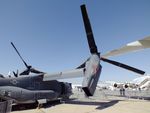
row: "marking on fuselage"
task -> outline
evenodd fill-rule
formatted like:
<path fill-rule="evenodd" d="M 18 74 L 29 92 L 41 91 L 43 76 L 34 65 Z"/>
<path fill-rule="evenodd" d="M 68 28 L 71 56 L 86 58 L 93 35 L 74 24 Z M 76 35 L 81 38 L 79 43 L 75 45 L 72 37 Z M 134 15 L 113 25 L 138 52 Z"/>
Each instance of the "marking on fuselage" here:
<path fill-rule="evenodd" d="M 15 79 L 12 79 L 10 82 L 14 85 L 15 85 L 19 82 Z"/>
<path fill-rule="evenodd" d="M 94 65 L 92 66 L 93 70 L 93 75 L 94 75 L 98 72 L 99 66 L 98 65 Z"/>

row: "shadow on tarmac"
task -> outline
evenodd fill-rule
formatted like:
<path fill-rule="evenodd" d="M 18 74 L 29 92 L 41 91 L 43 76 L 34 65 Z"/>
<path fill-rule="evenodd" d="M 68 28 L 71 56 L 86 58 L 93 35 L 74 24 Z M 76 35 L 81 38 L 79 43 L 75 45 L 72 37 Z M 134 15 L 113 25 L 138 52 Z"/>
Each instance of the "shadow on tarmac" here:
<path fill-rule="evenodd" d="M 96 102 L 84 101 L 76 100 L 74 101 L 68 101 L 64 103 L 68 104 L 72 104 L 81 105 L 85 105 L 98 106 L 96 109 L 103 110 L 101 109 L 105 109 L 112 106 L 116 104 L 120 101 L 123 101 L 121 100 L 114 100 L 106 102 Z"/>
<path fill-rule="evenodd" d="M 53 106 L 63 103 L 69 104 L 84 105 L 99 106 L 95 109 L 103 110 L 101 109 L 105 109 L 112 106 L 116 104 L 120 101 L 123 101 L 121 100 L 114 100 L 106 102 L 91 102 L 90 100 L 88 101 L 84 101 L 78 100 L 75 98 L 72 99 L 65 101 L 66 100 L 62 101 L 57 101 L 49 102 L 45 104 L 42 105 L 42 108 L 51 108 L 49 107 Z M 23 104 L 21 105 L 16 105 L 12 107 L 12 111 L 25 110 L 33 109 L 37 108 L 37 105 L 35 104 Z"/>
<path fill-rule="evenodd" d="M 25 104 L 13 105 L 12 107 L 12 111 L 19 111 L 32 109 L 36 109 L 38 105 L 36 104 L 38 103 L 33 103 L 31 104 Z M 52 106 L 54 106 L 60 104 L 60 100 L 54 100 L 56 101 L 51 101 L 42 105 L 41 108 L 48 108 Z"/>

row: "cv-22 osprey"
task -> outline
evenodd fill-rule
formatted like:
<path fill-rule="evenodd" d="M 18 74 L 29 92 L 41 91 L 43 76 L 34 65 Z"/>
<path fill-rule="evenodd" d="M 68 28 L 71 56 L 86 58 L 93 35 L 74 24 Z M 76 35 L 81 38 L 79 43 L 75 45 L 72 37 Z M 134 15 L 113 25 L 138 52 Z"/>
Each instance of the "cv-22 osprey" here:
<path fill-rule="evenodd" d="M 18 75 L 18 73 L 14 73 L 15 77 L 6 78 L 0 77 L 0 97 L 2 98 L 9 99 L 13 99 L 17 104 L 23 103 L 42 102 L 40 101 L 45 102 L 58 99 L 61 98 L 68 98 L 71 94 L 71 86 L 69 83 L 59 82 L 58 79 L 70 78 L 77 77 L 83 77 L 82 88 L 86 95 L 89 96 L 93 96 L 94 93 L 99 79 L 102 67 L 100 64 L 101 59 L 102 60 L 104 61 L 115 65 L 135 72 L 140 74 L 144 74 L 145 72 L 141 70 L 135 68 L 118 62 L 107 59 L 106 58 L 106 57 L 111 56 L 111 52 L 105 55 L 100 56 L 100 52 L 99 52 L 95 43 L 95 42 L 92 30 L 89 19 L 87 13 L 85 5 L 82 5 L 81 8 L 82 15 L 86 33 L 91 56 L 87 58 L 87 60 L 82 64 L 76 68 L 72 70 L 63 72 L 59 72 L 54 74 L 50 74 L 37 70 L 26 64 L 26 62 L 24 61 L 15 47 L 13 43 L 12 44 L 15 49 L 19 55 L 23 62 L 27 68 L 28 69 Z M 150 47 L 150 46 L 146 47 L 143 44 L 141 48 L 138 49 L 146 48 Z M 124 51 L 129 50 L 130 52 L 130 47 Z M 35 74 L 30 75 L 30 72 L 32 72 Z"/>
<path fill-rule="evenodd" d="M 83 76 L 84 78 L 82 87 L 85 92 L 86 96 L 92 96 L 94 93 L 100 74 L 101 70 L 100 59 L 100 55 L 95 44 L 94 39 L 87 31 L 87 37 L 91 53 L 91 57 L 85 62 L 85 66 L 83 66 L 84 64 L 72 70 L 67 71 L 63 72 L 59 72 L 54 74 L 49 74 L 35 69 L 28 65 L 27 64 L 23 59 L 13 43 L 11 43 L 14 48 L 27 68 L 26 70 L 19 74 L 14 72 L 13 72 L 15 77 L 6 77 L 8 78 L 1 76 L 0 79 L 0 98 L 9 99 L 13 99 L 15 103 L 19 104 L 22 103 L 27 103 L 40 102 L 38 103 L 45 101 L 45 102 L 58 99 L 61 98 L 69 98 L 72 92 L 71 91 L 71 87 L 70 83 L 60 82 L 57 79 L 69 78 Z M 87 30 L 89 26 L 90 24 L 85 22 L 89 22 L 86 11 L 85 5 L 82 5 L 81 8 L 82 13 Z M 30 72 L 35 73 L 31 75 Z"/>

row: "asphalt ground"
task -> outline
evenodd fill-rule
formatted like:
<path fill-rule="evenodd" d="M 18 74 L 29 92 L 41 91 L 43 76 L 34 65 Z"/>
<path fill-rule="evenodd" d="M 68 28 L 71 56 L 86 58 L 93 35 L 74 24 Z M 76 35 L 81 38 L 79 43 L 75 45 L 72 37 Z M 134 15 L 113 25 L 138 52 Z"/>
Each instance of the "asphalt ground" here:
<path fill-rule="evenodd" d="M 150 113 L 150 100 L 148 99 L 147 99 L 150 95 L 149 91 L 144 92 L 126 91 L 125 93 L 126 95 L 124 96 L 120 96 L 120 92 L 118 90 L 114 91 L 104 90 L 98 90 L 96 91 L 94 96 L 92 97 L 86 97 L 83 92 L 76 90 L 74 90 L 74 94 L 72 95 L 70 100 L 66 101 L 62 101 L 61 103 L 58 102 L 54 103 L 50 103 L 46 105 L 39 109 L 36 108 L 23 110 L 18 111 L 14 111 L 11 113 Z"/>

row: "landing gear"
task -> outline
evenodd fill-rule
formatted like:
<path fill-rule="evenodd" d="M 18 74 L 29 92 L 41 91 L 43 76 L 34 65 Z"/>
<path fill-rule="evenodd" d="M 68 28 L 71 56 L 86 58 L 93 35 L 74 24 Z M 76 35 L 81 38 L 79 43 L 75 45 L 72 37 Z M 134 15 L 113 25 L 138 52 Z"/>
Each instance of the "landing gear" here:
<path fill-rule="evenodd" d="M 47 103 L 47 100 L 45 99 L 40 99 L 42 100 L 38 100 L 36 101 L 37 107 L 37 109 L 39 109 L 43 107 L 43 104 Z"/>
<path fill-rule="evenodd" d="M 43 104 L 39 104 L 38 102 L 37 109 L 38 109 L 42 108 Z"/>
<path fill-rule="evenodd" d="M 36 102 L 36 109 L 38 109 L 42 108 L 43 104 L 42 104 L 37 101 Z"/>

